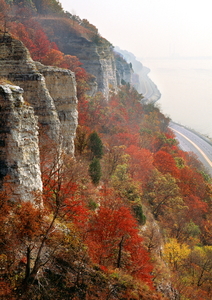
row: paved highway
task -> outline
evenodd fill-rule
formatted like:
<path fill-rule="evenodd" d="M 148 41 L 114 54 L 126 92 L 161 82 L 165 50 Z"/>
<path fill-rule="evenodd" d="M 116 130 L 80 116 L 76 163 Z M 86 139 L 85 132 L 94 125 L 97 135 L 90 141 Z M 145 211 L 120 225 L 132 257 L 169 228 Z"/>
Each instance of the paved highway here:
<path fill-rule="evenodd" d="M 139 90 L 140 94 L 141 92 L 144 97 L 144 101 L 145 100 L 149 103 L 153 103 L 160 99 L 161 95 L 157 87 L 149 77 L 148 74 L 150 71 L 151 70 L 144 66 L 140 72 L 138 72 L 140 85 Z"/>
<path fill-rule="evenodd" d="M 211 176 L 212 176 L 212 143 L 208 140 L 200 135 L 178 124 L 171 122 L 169 127 L 172 129 L 179 143 L 180 148 L 185 151 L 190 151 L 197 155 L 198 158 L 203 164 L 206 168 Z"/>

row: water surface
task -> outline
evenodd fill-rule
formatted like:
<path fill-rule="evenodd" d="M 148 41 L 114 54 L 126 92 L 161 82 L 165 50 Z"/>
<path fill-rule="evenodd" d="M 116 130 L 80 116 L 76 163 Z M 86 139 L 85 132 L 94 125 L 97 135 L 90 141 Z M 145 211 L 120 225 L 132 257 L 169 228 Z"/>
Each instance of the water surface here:
<path fill-rule="evenodd" d="M 184 125 L 212 138 L 212 122 L 211 118 L 212 114 L 212 59 L 139 59 L 142 63 L 144 65 L 151 69 L 149 76 L 157 86 L 162 95 L 158 103 L 163 113 L 169 116 L 174 121 Z"/>

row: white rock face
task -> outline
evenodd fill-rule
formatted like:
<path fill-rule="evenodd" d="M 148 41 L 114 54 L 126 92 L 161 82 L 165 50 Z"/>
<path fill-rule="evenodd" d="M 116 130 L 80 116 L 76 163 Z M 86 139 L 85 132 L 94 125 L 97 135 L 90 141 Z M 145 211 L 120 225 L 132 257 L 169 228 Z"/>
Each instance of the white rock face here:
<path fill-rule="evenodd" d="M 69 154 L 74 154 L 74 139 L 76 134 L 76 130 L 78 123 L 78 114 L 77 105 L 78 101 L 76 95 L 77 94 L 75 77 L 74 73 L 69 70 L 58 68 L 45 66 L 39 63 L 35 63 L 38 69 L 44 76 L 46 86 L 54 102 L 55 108 L 59 117 L 61 134 L 62 138 L 62 147 L 65 152 Z"/>
<path fill-rule="evenodd" d="M 94 95 L 94 91 L 98 91 L 103 93 L 104 96 L 107 100 L 109 97 L 109 93 L 111 89 L 116 92 L 118 91 L 119 85 L 122 79 L 130 83 L 131 84 L 130 78 L 132 74 L 126 75 L 125 70 L 125 66 L 121 67 L 118 70 L 116 67 L 116 62 L 112 45 L 106 40 L 97 36 L 96 39 L 76 32 L 64 22 L 60 21 L 60 26 L 56 26 L 55 20 L 49 19 L 41 19 L 40 21 L 42 25 L 46 28 L 51 28 L 53 33 L 51 41 L 56 43 L 61 51 L 66 54 L 70 55 L 75 56 L 79 59 L 82 64 L 82 66 L 86 71 L 94 76 L 97 84 L 89 95 Z M 123 63 L 121 62 L 118 64 L 120 65 Z M 124 65 L 127 63 L 125 61 Z M 121 70 L 121 73 L 118 71 Z M 127 68 L 127 72 L 129 71 Z"/>
<path fill-rule="evenodd" d="M 23 89 L 17 86 L 7 85 L 0 85 L 0 179 L 1 185 L 5 180 L 5 175 L 12 189 L 12 197 L 14 200 L 19 199 L 25 201 L 34 201 L 34 193 L 42 193 L 42 187 L 39 152 L 38 141 L 38 128 L 37 124 L 38 120 L 34 113 L 34 109 L 30 106 L 25 104 L 22 96 L 23 92 Z"/>
<path fill-rule="evenodd" d="M 2 85 L 0 89 L 0 189 L 5 180 L 9 180 L 12 184 L 13 188 L 13 196 L 25 201 L 29 200 L 33 201 L 32 192 L 36 191 L 41 192 L 42 188 L 38 144 L 39 146 L 38 131 L 38 123 L 41 130 L 39 132 L 41 139 L 45 139 L 46 135 L 58 146 L 58 150 L 74 155 L 74 139 L 78 122 L 78 117 L 75 76 L 73 72 L 63 69 L 51 67 L 47 67 L 33 61 L 30 56 L 28 51 L 22 42 L 12 38 L 8 35 L 0 36 L 0 77 L 12 81 L 15 85 Z M 24 101 L 22 96 L 24 90 Z"/>
<path fill-rule="evenodd" d="M 54 67 L 48 67 L 36 62 L 32 60 L 28 51 L 21 41 L 11 38 L 9 35 L 3 38 L 0 37 L 0 76 L 8 79 L 24 90 L 24 98 L 34 109 L 35 113 L 38 117 L 38 121 L 41 125 L 44 133 L 48 135 L 54 142 L 58 142 L 67 153 L 74 155 L 74 140 L 77 124 L 78 126 L 78 118 L 75 75 L 74 73 L 68 70 Z"/>
<path fill-rule="evenodd" d="M 14 39 L 7 35 L 7 36 L 0 38 L 0 76 L 6 78 L 13 82 L 14 84 L 23 88 L 25 101 L 27 101 L 33 107 L 38 118 L 39 123 L 44 127 L 45 127 L 45 131 L 50 138 L 55 140 L 58 138 L 60 131 L 60 126 L 57 114 L 53 100 L 50 95 L 46 87 L 45 82 L 45 78 L 38 71 L 33 60 L 32 60 L 28 51 L 21 41 Z"/>

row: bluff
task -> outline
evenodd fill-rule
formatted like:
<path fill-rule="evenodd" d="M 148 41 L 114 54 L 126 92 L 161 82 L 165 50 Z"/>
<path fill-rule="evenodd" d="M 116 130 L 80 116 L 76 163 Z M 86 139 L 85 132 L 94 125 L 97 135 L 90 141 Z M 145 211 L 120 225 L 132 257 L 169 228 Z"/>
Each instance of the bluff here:
<path fill-rule="evenodd" d="M 24 91 L 24 99 L 33 107 L 38 118 L 38 122 L 43 127 L 46 134 L 55 141 L 61 141 L 61 134 L 62 136 L 62 146 L 65 147 L 66 152 L 73 154 L 74 149 L 73 142 L 77 125 L 77 119 L 78 115 L 77 108 L 76 85 L 74 73 L 69 70 L 58 68 L 44 66 L 39 63 L 36 63 L 32 60 L 28 51 L 21 41 L 12 38 L 8 35 L 0 37 L 0 77 L 6 78 L 13 82 L 16 85 L 21 87 Z"/>
<path fill-rule="evenodd" d="M 75 19 L 72 24 L 72 20 L 63 17 L 55 22 L 54 18 L 42 18 L 38 20 L 46 31 L 47 34 L 51 41 L 56 43 L 61 51 L 67 55 L 77 56 L 80 61 L 83 65 L 82 66 L 86 71 L 94 76 L 97 84 L 97 91 L 101 91 L 106 98 L 108 97 L 111 86 L 115 92 L 123 80 L 132 84 L 133 70 L 131 64 L 127 63 L 121 56 L 114 52 L 113 46 L 105 39 L 98 34 L 98 31 L 90 33 L 87 28 L 83 28 L 85 20 Z M 94 27 L 93 25 L 89 24 L 90 26 Z"/>
<path fill-rule="evenodd" d="M 17 40 L 6 34 L 0 37 L 0 77 L 11 82 L 17 87 L 6 86 L 1 88 L 1 109 L 0 113 L 1 121 L 0 127 L 2 148 L 0 152 L 1 172 L 1 185 L 3 182 L 4 177 L 8 174 L 14 178 L 14 181 L 24 184 L 24 177 L 29 178 L 25 183 L 27 187 L 31 181 L 30 186 L 35 189 L 41 190 L 40 168 L 37 150 L 38 146 L 37 133 L 37 122 L 42 130 L 38 131 L 40 135 L 47 135 L 51 139 L 58 144 L 58 148 L 72 155 L 74 154 L 74 140 L 78 119 L 75 74 L 69 70 L 45 66 L 32 60 L 28 51 L 21 41 Z M 36 173 L 28 164 L 35 165 Z M 24 189 L 21 184 L 19 189 L 24 194 Z M 24 91 L 24 101 L 22 96 Z M 22 158 L 21 153 L 25 153 Z M 26 163 L 26 160 L 30 162 L 32 163 Z M 27 168 L 24 172 L 24 166 Z M 30 131 L 30 135 L 26 134 Z"/>
<path fill-rule="evenodd" d="M 154 82 L 149 78 L 148 74 L 150 73 L 150 69 L 144 66 L 141 62 L 137 60 L 134 54 L 130 52 L 125 50 L 121 50 L 119 47 L 115 47 L 115 51 L 120 54 L 123 58 L 127 62 L 131 64 L 134 71 L 133 83 L 138 92 L 142 94 L 144 98 L 143 101 L 150 102 L 148 103 L 153 103 L 159 100 L 161 96 L 161 94 Z"/>
<path fill-rule="evenodd" d="M 32 199 L 32 192 L 42 192 L 42 185 L 40 167 L 40 163 L 38 141 L 38 133 L 37 118 L 34 113 L 34 109 L 25 102 L 23 98 L 23 90 L 19 87 L 6 84 L 7 85 L 0 85 L 0 184 L 3 184 L 6 174 L 10 183 L 10 187 L 12 187 L 12 199 L 18 198 L 25 201 Z"/>

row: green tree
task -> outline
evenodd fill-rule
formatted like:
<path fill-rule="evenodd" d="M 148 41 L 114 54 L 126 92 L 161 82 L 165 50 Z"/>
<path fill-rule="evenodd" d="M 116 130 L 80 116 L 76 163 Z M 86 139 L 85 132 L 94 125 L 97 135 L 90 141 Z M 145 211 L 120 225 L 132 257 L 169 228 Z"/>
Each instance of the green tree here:
<path fill-rule="evenodd" d="M 94 158 L 98 158 L 98 159 L 102 158 L 103 154 L 103 144 L 98 134 L 95 131 L 89 135 L 88 142 L 88 147 L 91 151 L 92 155 L 92 159 Z"/>
<path fill-rule="evenodd" d="M 157 219 L 159 215 L 163 215 L 170 213 L 170 208 L 172 212 L 176 209 L 179 209 L 178 210 L 183 208 L 183 202 L 178 186 L 176 182 L 176 179 L 169 174 L 164 175 L 157 171 L 155 171 L 151 179 L 148 183 L 146 189 L 144 193 L 144 199 L 145 199 L 149 202 L 152 207 L 152 212 L 156 219 Z"/>
<path fill-rule="evenodd" d="M 134 205 L 132 205 L 132 207 L 136 220 L 138 221 L 140 225 L 144 225 L 146 221 L 146 216 L 144 214 L 143 209 L 141 203 L 137 203 Z"/>
<path fill-rule="evenodd" d="M 90 165 L 89 166 L 89 174 L 92 180 L 93 184 L 98 185 L 99 182 L 102 175 L 100 162 L 98 158 L 94 157 Z"/>

